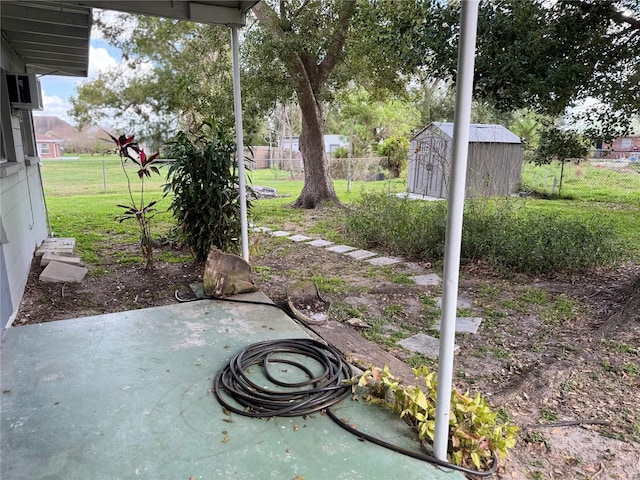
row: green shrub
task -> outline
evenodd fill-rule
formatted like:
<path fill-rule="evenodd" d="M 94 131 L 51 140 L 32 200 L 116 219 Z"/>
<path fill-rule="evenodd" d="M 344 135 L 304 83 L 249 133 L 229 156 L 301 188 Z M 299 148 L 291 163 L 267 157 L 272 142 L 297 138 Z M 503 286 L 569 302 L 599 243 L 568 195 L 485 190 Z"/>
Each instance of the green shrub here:
<path fill-rule="evenodd" d="M 173 192 L 174 196 L 170 207 L 181 228 L 181 236 L 198 260 L 205 260 L 212 245 L 224 251 L 238 253 L 241 233 L 240 216 L 239 179 L 234 159 L 236 147 L 232 134 L 211 121 L 206 121 L 194 132 L 179 132 L 174 140 L 169 146 L 168 156 L 174 160 L 168 171 L 168 182 L 165 186 L 165 195 Z"/>
<path fill-rule="evenodd" d="M 498 421 L 498 415 L 478 393 L 473 398 L 468 393 L 462 394 L 452 389 L 451 396 L 451 414 L 449 419 L 450 437 L 448 453 L 449 461 L 457 465 L 484 470 L 490 468 L 494 455 L 502 459 L 516 443 L 516 437 L 519 427 Z M 418 385 L 403 386 L 390 372 L 387 366 L 383 368 L 370 368 L 361 375 L 351 380 L 356 394 L 356 386 L 367 389 L 368 393 L 363 399 L 388 408 L 405 420 L 416 432 L 420 440 L 430 442 L 434 441 L 437 383 L 435 375 L 424 366 L 412 369 Z"/>
<path fill-rule="evenodd" d="M 407 167 L 409 151 L 409 140 L 405 137 L 391 137 L 378 144 L 377 151 L 380 156 L 385 157 L 381 162 L 381 166 L 390 172 L 394 178 L 398 178 L 403 170 Z"/>
<path fill-rule="evenodd" d="M 616 261 L 621 255 L 619 238 L 611 223 L 602 217 L 582 218 L 523 210 L 511 201 L 466 200 L 465 208 L 461 255 L 465 259 L 486 261 L 501 269 L 533 274 L 545 274 L 555 272 L 580 272 L 596 266 L 610 264 Z M 443 260 L 447 213 L 446 202 L 415 202 L 378 193 L 364 194 L 347 216 L 346 223 L 346 233 L 351 239 L 365 247 L 381 249 L 406 258 L 434 262 Z"/>

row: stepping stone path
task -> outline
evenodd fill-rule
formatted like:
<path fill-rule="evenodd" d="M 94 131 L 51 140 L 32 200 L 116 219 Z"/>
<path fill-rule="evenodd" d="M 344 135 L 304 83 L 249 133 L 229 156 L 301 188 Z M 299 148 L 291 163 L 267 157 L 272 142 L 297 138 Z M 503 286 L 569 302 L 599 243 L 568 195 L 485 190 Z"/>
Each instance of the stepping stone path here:
<path fill-rule="evenodd" d="M 312 237 L 310 237 L 303 235 L 294 235 L 287 238 L 295 242 L 301 242 L 305 241 L 312 240 Z"/>
<path fill-rule="evenodd" d="M 308 245 L 316 247 L 326 247 L 334 244 L 335 243 L 325 240 L 320 239 L 309 242 L 308 241 Z"/>
<path fill-rule="evenodd" d="M 428 274 L 415 276 L 410 277 L 417 285 L 426 286 L 437 286 L 441 284 L 442 280 L 439 275 L 435 274 Z"/>
<path fill-rule="evenodd" d="M 408 350 L 424 355 L 431 358 L 437 358 L 439 353 L 439 348 L 440 340 L 434 337 L 420 333 L 404 339 L 397 343 Z M 454 352 L 460 347 L 454 344 Z"/>
<path fill-rule="evenodd" d="M 328 251 L 330 251 L 338 253 L 344 253 L 352 251 L 357 249 L 354 247 L 349 246 L 345 245 L 338 245 L 327 248 Z"/>
<path fill-rule="evenodd" d="M 478 317 L 457 317 L 456 320 L 455 333 L 467 333 L 476 334 L 482 322 L 482 318 Z M 435 325 L 435 328 L 440 332 L 441 324 L 441 320 L 438 320 Z"/>
<path fill-rule="evenodd" d="M 368 258 L 373 257 L 377 255 L 376 253 L 365 250 L 356 250 L 349 252 L 345 253 L 345 255 L 349 256 L 356 259 L 361 260 Z"/>
<path fill-rule="evenodd" d="M 402 258 L 381 256 L 377 253 L 347 245 L 336 245 L 332 242 L 322 239 L 316 239 L 303 235 L 293 235 L 289 232 L 280 230 L 274 231 L 265 227 L 257 227 L 254 231 L 266 232 L 275 237 L 287 237 L 294 242 L 308 242 L 305 244 L 318 248 L 324 248 L 329 251 L 346 255 L 352 258 L 365 261 L 375 266 L 384 266 L 403 263 L 415 272 L 419 272 L 424 269 L 421 265 L 405 262 Z M 433 358 L 437 358 L 439 353 L 439 339 L 425 334 L 420 333 L 399 341 L 399 345 L 411 351 Z M 482 321 L 480 317 L 456 317 L 456 333 L 477 333 Z M 430 273 L 411 276 L 410 279 L 416 284 L 422 286 L 440 286 L 443 280 L 438 274 Z M 458 296 L 457 303 L 457 309 L 469 309 L 473 307 L 472 300 L 464 296 Z M 436 297 L 437 308 L 442 308 L 442 297 Z M 435 325 L 436 329 L 440 330 L 440 320 Z M 454 346 L 454 351 L 458 349 L 458 346 Z"/>
<path fill-rule="evenodd" d="M 402 262 L 402 259 L 395 258 L 391 257 L 386 257 L 382 256 L 384 257 L 378 257 L 367 260 L 367 262 L 373 265 L 378 266 L 385 266 L 400 263 Z"/>

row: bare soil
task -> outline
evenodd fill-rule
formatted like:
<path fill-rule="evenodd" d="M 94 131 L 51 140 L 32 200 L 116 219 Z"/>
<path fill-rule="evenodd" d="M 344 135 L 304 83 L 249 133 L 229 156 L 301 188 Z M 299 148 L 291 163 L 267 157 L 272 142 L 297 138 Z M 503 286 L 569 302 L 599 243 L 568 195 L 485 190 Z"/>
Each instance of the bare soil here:
<path fill-rule="evenodd" d="M 637 310 L 626 312 L 622 320 L 617 316 L 637 295 L 640 265 L 630 264 L 577 277 L 534 278 L 520 275 L 505 277 L 484 264 L 470 263 L 462 265 L 459 294 L 471 305 L 459 311 L 459 315 L 484 318 L 478 334 L 458 336 L 454 379 L 457 390 L 482 393 L 505 418 L 522 427 L 517 445 L 503 462 L 497 478 L 520 479 L 640 479 L 640 321 Z M 398 340 L 419 332 L 438 335 L 432 327 L 439 314 L 435 299 L 442 294 L 441 286 L 421 287 L 406 280 L 412 275 L 440 272 L 425 264 L 413 263 L 379 267 L 322 249 L 263 234 L 254 239 L 252 261 L 254 280 L 262 292 L 284 306 L 287 286 L 298 280 L 315 280 L 324 299 L 331 302 L 330 319 L 345 323 L 356 318 L 371 328 L 359 328 L 359 332 L 411 366 L 424 363 L 437 370 L 437 361 L 412 354 L 398 346 Z M 151 271 L 136 265 L 120 265 L 111 251 L 103 251 L 100 268 L 88 265 L 90 272 L 81 284 L 48 284 L 37 281 L 41 269 L 35 260 L 15 326 L 175 303 L 174 292 L 183 297 L 193 296 L 188 285 L 201 280 L 203 267 L 190 261 L 171 263 L 157 261 Z M 280 226 L 294 233 L 308 234 L 311 224 Z M 616 318 L 617 328 L 606 328 L 610 318 Z"/>

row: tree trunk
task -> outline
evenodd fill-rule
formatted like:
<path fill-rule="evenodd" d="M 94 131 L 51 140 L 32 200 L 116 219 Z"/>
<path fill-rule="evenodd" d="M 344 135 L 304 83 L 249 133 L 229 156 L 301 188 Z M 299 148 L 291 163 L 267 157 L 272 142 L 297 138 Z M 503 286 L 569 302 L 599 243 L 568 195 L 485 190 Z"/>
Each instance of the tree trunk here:
<path fill-rule="evenodd" d="M 312 209 L 324 202 L 339 203 L 329 171 L 328 163 L 325 157 L 323 134 L 324 119 L 321 105 L 316 100 L 311 89 L 307 88 L 298 88 L 298 94 L 302 115 L 302 128 L 299 143 L 299 147 L 302 154 L 304 169 L 304 186 L 298 199 L 292 205 L 299 208 Z"/>

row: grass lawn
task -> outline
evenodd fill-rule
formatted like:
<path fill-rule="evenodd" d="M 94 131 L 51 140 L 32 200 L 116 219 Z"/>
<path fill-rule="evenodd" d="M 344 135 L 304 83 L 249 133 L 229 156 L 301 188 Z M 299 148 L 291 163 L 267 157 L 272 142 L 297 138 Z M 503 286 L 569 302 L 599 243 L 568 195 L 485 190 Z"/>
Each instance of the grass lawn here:
<path fill-rule="evenodd" d="M 127 179 L 117 156 L 93 156 L 83 155 L 77 159 L 45 160 L 42 169 L 43 180 L 51 224 L 56 235 L 76 237 L 79 250 L 87 262 L 96 258 L 94 251 L 106 241 L 136 242 L 138 237 L 137 225 L 133 222 L 120 223 L 114 218 L 121 213 L 116 204 L 126 203 L 128 198 Z M 640 258 L 640 176 L 579 165 L 567 164 L 565 168 L 563 195 L 571 196 L 570 200 L 528 198 L 522 201 L 522 208 L 538 210 L 581 218 L 592 216 L 606 217 L 611 220 L 627 244 L 630 257 Z M 249 172 L 250 184 L 274 187 L 281 197 L 253 202 L 250 219 L 254 224 L 279 228 L 286 222 L 295 224 L 301 222 L 306 212 L 285 207 L 296 199 L 303 187 L 303 180 L 291 179 L 287 172 L 277 173 L 267 169 Z M 166 235 L 174 224 L 167 210 L 171 199 L 162 197 L 162 186 L 165 181 L 166 167 L 162 167 L 160 176 L 155 175 L 145 181 L 145 201 L 159 200 L 157 213 L 151 223 L 154 236 Z M 346 180 L 334 180 L 335 191 L 342 202 L 348 204 L 359 198 L 363 192 L 380 191 L 391 193 L 406 191 L 406 178 L 372 182 L 354 182 L 348 187 Z M 526 164 L 523 173 L 523 182 L 530 186 L 535 179 L 547 178 L 559 172 L 558 166 L 535 167 Z M 129 164 L 126 168 L 135 193 L 139 185 L 135 165 Z"/>

